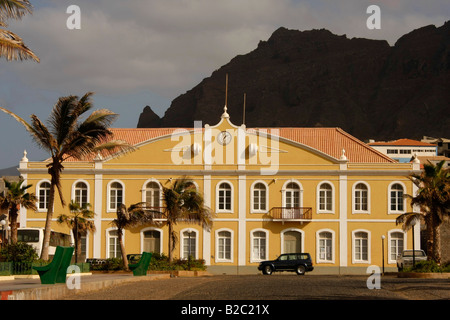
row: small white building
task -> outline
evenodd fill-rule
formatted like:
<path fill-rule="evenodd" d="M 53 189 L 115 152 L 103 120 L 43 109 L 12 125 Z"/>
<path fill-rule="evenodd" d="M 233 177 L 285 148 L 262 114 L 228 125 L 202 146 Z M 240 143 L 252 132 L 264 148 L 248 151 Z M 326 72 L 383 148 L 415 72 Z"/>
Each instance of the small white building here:
<path fill-rule="evenodd" d="M 407 139 L 399 139 L 399 140 L 384 142 L 386 141 L 370 141 L 368 145 L 380 152 L 397 161 L 403 163 L 410 162 L 413 156 L 420 157 L 430 157 L 437 156 L 437 145 L 415 140 Z"/>

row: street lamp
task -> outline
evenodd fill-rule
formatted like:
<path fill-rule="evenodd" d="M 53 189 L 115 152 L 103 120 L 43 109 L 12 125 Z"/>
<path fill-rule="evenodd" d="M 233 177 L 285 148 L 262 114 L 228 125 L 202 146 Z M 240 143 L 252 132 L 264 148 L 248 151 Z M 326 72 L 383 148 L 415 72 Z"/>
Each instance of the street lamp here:
<path fill-rule="evenodd" d="M 382 274 L 384 275 L 385 270 L 384 261 L 384 243 L 385 235 L 383 235 L 381 236 L 382 242 Z"/>

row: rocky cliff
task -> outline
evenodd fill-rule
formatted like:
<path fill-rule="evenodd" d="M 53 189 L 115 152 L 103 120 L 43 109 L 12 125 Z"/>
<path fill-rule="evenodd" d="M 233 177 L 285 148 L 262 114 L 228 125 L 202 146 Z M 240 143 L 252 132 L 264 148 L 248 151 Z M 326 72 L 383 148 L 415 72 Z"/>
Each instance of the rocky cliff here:
<path fill-rule="evenodd" d="M 215 124 L 222 113 L 225 101 L 225 76 L 229 75 L 228 100 L 228 111 L 234 124 L 241 125 L 243 116 L 244 92 L 246 96 L 245 124 L 249 127 L 295 126 L 300 127 L 340 127 L 360 139 L 420 138 L 424 135 L 435 136 L 450 136 L 450 21 L 440 27 L 428 26 L 413 31 L 403 36 L 392 47 L 385 41 L 362 39 L 336 35 L 327 30 L 298 31 L 281 28 L 275 31 L 267 41 L 261 41 L 256 49 L 248 54 L 237 56 L 189 91 L 173 100 L 171 106 L 161 119 L 147 106 L 140 117 L 138 127 L 192 127 L 195 120 L 200 120 L 211 125 Z"/>

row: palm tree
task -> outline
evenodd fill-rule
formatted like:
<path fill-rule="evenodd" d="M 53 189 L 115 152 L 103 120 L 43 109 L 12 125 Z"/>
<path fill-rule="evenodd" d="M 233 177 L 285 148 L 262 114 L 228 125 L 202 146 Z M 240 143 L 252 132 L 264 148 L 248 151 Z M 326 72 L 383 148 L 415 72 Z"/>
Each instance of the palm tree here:
<path fill-rule="evenodd" d="M 429 260 L 433 260 L 439 263 L 441 262 L 440 233 L 440 227 L 442 223 L 450 218 L 450 169 L 443 169 L 444 160 L 435 165 L 431 163 L 424 165 L 424 170 L 419 174 L 413 174 L 409 177 L 418 189 L 416 196 L 404 195 L 411 199 L 411 205 L 420 207 L 420 212 L 410 212 L 400 215 L 396 220 L 397 224 L 403 224 L 403 228 L 407 230 L 412 227 L 412 222 L 419 220 L 425 223 L 427 230 L 427 252 Z"/>
<path fill-rule="evenodd" d="M 66 204 L 62 193 L 61 176 L 63 169 L 63 162 L 69 158 L 81 160 L 94 153 L 104 150 L 111 152 L 121 152 L 133 150 L 133 147 L 124 141 L 110 140 L 113 134 L 109 128 L 118 115 L 106 109 L 96 110 L 84 119 L 81 117 L 92 108 L 91 97 L 93 93 L 88 91 L 81 99 L 76 96 L 61 97 L 54 106 L 48 120 L 48 127 L 35 115 L 31 115 L 31 120 L 30 124 L 9 110 L 0 107 L 2 111 L 10 115 L 23 125 L 38 145 L 50 153 L 50 158 L 47 165 L 48 171 L 51 177 L 46 220 L 41 259 L 48 260 L 48 250 L 54 205 L 55 191 L 58 191 L 62 206 Z"/>
<path fill-rule="evenodd" d="M 212 220 L 211 211 L 206 205 L 205 207 L 203 196 L 196 190 L 195 186 L 191 180 L 184 177 L 175 180 L 170 188 L 163 187 L 163 200 L 166 206 L 163 211 L 162 214 L 166 220 L 169 234 L 169 261 L 173 262 L 173 251 L 175 248 L 177 240 L 176 232 L 174 231 L 174 227 L 178 222 L 193 223 L 199 224 L 203 227 L 208 228 L 212 227 Z"/>
<path fill-rule="evenodd" d="M 28 0 L 0 0 L 0 57 L 6 57 L 7 61 L 14 60 L 24 60 L 31 59 L 37 62 L 41 60 L 25 45 L 20 37 L 12 32 L 1 28 L 7 27 L 6 19 L 14 19 L 19 20 L 26 14 L 32 14 L 32 6 Z"/>
<path fill-rule="evenodd" d="M 34 193 L 28 193 L 27 190 L 33 185 L 23 185 L 24 179 L 21 177 L 18 182 L 11 182 L 5 179 L 3 179 L 5 183 L 5 195 L 0 197 L 0 205 L 2 209 L 7 209 L 9 212 L 9 218 L 11 225 L 11 243 L 13 244 L 17 242 L 17 237 L 18 233 L 17 228 L 17 224 L 18 214 L 21 206 L 28 209 L 36 210 L 36 197 Z"/>
<path fill-rule="evenodd" d="M 120 245 L 124 268 L 126 271 L 128 268 L 128 261 L 123 241 L 123 230 L 127 228 L 131 228 L 140 225 L 148 223 L 153 223 L 153 216 L 150 211 L 145 209 L 145 204 L 143 203 L 132 204 L 128 209 L 124 204 L 119 204 L 117 207 L 117 218 L 112 221 L 112 224 L 117 228 L 118 240 Z"/>
<path fill-rule="evenodd" d="M 71 229 L 74 236 L 75 246 L 75 263 L 77 263 L 78 255 L 81 251 L 81 236 L 89 231 L 95 233 L 96 229 L 94 222 L 90 219 L 94 219 L 95 213 L 90 210 L 90 204 L 86 203 L 81 206 L 76 202 L 72 200 L 69 205 L 69 209 L 72 216 L 69 216 L 64 214 L 58 215 L 57 222 L 61 224 L 64 223 Z"/>

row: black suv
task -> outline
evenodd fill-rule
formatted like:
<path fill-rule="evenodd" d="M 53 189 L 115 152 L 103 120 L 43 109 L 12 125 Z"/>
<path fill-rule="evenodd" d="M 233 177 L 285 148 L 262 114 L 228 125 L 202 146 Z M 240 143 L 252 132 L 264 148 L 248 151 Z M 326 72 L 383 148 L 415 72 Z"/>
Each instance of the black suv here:
<path fill-rule="evenodd" d="M 287 253 L 279 256 L 276 260 L 266 261 L 261 262 L 258 267 L 258 270 L 262 271 L 262 274 L 269 275 L 276 271 L 295 271 L 299 275 L 304 275 L 305 273 L 314 269 L 311 258 L 309 253 Z"/>

